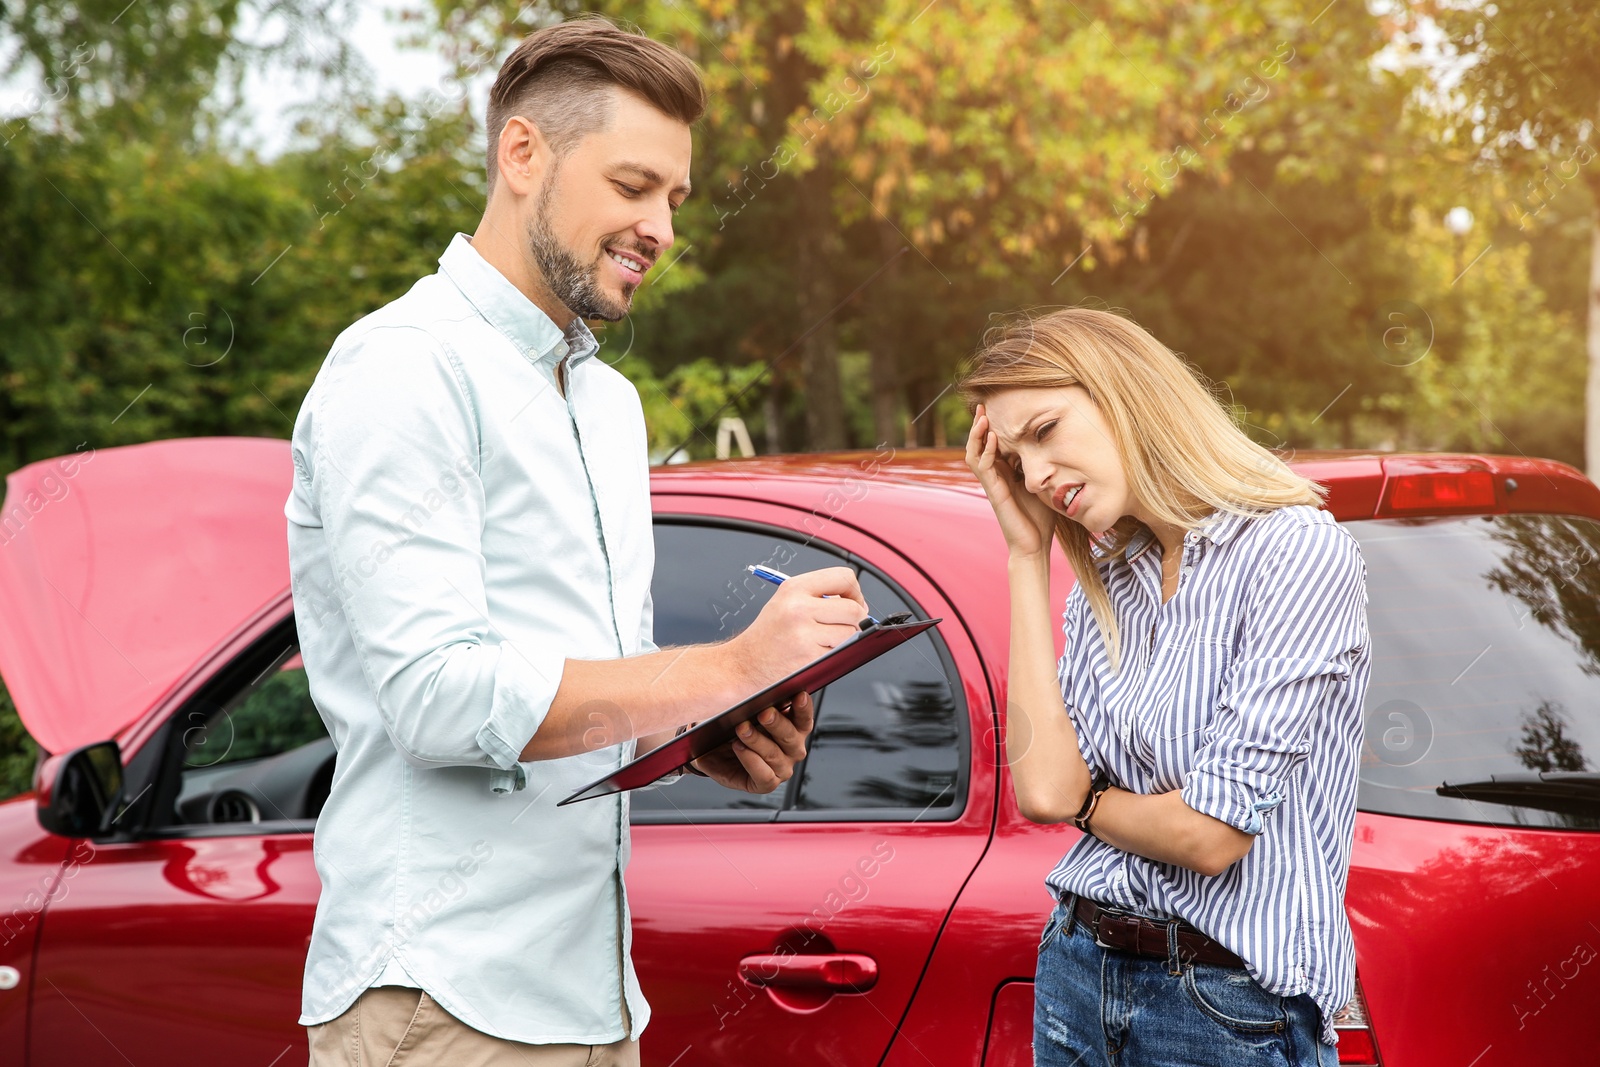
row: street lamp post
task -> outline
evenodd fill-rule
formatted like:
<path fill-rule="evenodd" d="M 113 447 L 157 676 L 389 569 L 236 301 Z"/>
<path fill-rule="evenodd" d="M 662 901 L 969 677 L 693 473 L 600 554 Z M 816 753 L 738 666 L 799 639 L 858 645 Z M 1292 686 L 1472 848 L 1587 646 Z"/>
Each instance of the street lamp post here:
<path fill-rule="evenodd" d="M 1474 222 L 1474 217 L 1471 211 L 1465 207 L 1459 205 L 1450 209 L 1444 216 L 1444 225 L 1455 236 L 1455 279 L 1459 279 L 1465 268 L 1463 264 L 1465 247 L 1465 239 Z"/>

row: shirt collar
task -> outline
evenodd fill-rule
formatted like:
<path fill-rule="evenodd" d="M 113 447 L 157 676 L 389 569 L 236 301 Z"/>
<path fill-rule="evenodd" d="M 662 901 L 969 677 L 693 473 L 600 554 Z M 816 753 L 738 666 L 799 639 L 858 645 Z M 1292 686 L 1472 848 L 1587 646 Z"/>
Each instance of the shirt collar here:
<path fill-rule="evenodd" d="M 1218 509 L 1206 518 L 1196 530 L 1199 535 L 1218 545 L 1225 544 L 1230 540 L 1249 522 L 1257 516 L 1236 513 Z"/>
<path fill-rule="evenodd" d="M 467 234 L 458 232 L 439 259 L 441 270 L 483 318 L 508 338 L 527 359 L 553 365 L 569 355 L 569 372 L 597 352 L 598 343 L 582 318 L 575 316 L 564 332 L 550 317 L 520 291 L 496 268 L 487 262 L 472 245 Z"/>
<path fill-rule="evenodd" d="M 1217 545 L 1226 544 L 1253 516 L 1239 514 L 1218 509 L 1200 521 L 1192 532 L 1195 537 L 1202 537 Z M 1124 557 L 1130 564 L 1146 551 L 1156 539 L 1152 531 L 1147 528 L 1141 528 L 1130 539 L 1124 551 Z"/>

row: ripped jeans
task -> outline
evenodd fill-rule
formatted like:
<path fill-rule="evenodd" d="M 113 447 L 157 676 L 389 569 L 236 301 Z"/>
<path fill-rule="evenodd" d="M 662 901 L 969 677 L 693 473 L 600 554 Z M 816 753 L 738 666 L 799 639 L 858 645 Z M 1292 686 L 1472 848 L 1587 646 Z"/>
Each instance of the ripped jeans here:
<path fill-rule="evenodd" d="M 1242 969 L 1141 955 L 1100 947 L 1082 923 L 1074 921 L 1070 909 L 1076 898 L 1069 895 L 1052 911 L 1041 938 L 1035 987 L 1034 1064 L 1043 1067 L 1337 1067 L 1336 1049 L 1319 1041 L 1319 1010 L 1309 996 L 1283 997 L 1266 991 Z"/>

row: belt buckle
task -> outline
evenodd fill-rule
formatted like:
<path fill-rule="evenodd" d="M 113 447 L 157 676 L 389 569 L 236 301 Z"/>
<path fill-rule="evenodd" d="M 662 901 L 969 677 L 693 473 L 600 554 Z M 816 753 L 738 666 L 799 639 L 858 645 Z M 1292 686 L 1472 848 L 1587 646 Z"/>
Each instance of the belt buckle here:
<path fill-rule="evenodd" d="M 1090 929 L 1095 945 L 1104 949 L 1110 949 L 1116 947 L 1107 943 L 1101 936 L 1101 921 L 1104 917 L 1103 913 L 1097 911 L 1091 924 Z"/>
<path fill-rule="evenodd" d="M 1096 902 L 1094 917 L 1090 926 L 1094 941 L 1098 948 L 1125 951 L 1125 947 L 1108 942 L 1102 935 L 1101 928 L 1104 921 L 1119 917 L 1109 910 Z"/>
<path fill-rule="evenodd" d="M 1101 939 L 1099 931 L 1100 921 L 1103 915 L 1103 911 L 1096 901 L 1076 894 L 1073 905 L 1072 920 L 1079 925 L 1083 926 L 1090 935 L 1095 944 L 1100 947 L 1106 947 Z M 1077 914 L 1078 904 L 1088 904 L 1090 911 L 1090 917 L 1086 919 Z"/>

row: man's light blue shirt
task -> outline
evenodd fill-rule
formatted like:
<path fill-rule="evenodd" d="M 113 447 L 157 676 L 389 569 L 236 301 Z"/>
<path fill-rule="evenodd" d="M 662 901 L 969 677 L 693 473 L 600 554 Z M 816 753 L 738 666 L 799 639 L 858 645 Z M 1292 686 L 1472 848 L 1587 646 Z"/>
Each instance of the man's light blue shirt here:
<path fill-rule="evenodd" d="M 622 878 L 629 852 L 625 794 L 557 808 L 556 801 L 633 757 L 634 742 L 608 745 L 599 719 L 586 754 L 532 763 L 517 759 L 548 713 L 567 659 L 610 659 L 653 651 L 650 588 L 654 560 L 645 424 L 635 387 L 595 355 L 598 345 L 580 319 L 563 332 L 458 233 L 439 261 L 440 270 L 340 334 L 320 369 L 292 432 L 296 477 L 286 510 L 296 621 L 312 696 L 339 750 L 332 791 L 315 828 L 315 855 L 322 886 L 305 972 L 301 1025 L 331 1021 L 371 985 L 404 984 L 422 988 L 452 1014 L 484 1033 L 521 1042 L 601 1044 L 639 1035 L 649 1018 L 630 960 L 631 928 Z M 557 389 L 556 367 L 564 358 L 566 396 Z"/>

